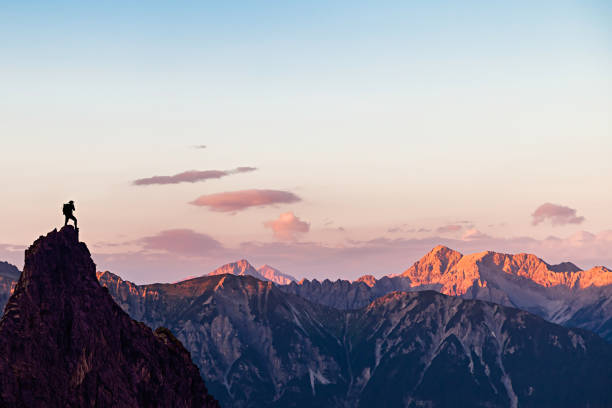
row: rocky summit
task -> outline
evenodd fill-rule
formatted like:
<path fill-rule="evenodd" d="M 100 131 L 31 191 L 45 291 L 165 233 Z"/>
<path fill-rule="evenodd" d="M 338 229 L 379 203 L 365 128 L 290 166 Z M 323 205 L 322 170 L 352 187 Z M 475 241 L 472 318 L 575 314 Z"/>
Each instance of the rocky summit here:
<path fill-rule="evenodd" d="M 96 278 L 95 267 L 85 243 L 79 243 L 76 231 L 70 226 L 37 239 L 26 252 L 25 266 L 0 322 L 0 407 L 218 407 L 217 403 L 208 393 L 197 367 L 192 363 L 189 353 L 168 329 L 160 328 L 154 332 L 148 327 L 131 319 L 113 300 L 106 289 L 101 286 Z"/>

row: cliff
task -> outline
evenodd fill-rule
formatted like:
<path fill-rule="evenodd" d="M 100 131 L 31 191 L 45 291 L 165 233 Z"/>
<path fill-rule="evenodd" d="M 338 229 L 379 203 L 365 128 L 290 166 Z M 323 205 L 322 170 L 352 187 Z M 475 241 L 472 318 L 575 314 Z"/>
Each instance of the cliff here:
<path fill-rule="evenodd" d="M 107 290 L 98 283 L 93 262 L 85 244 L 78 241 L 76 231 L 70 225 L 40 238 L 26 251 L 25 266 L 0 322 L 0 406 L 41 407 L 113 406 L 120 407 L 218 407 L 217 402 L 209 395 L 197 368 L 191 360 L 190 355 L 169 330 L 161 328 L 154 332 L 144 324 L 133 320 L 114 302 Z"/>

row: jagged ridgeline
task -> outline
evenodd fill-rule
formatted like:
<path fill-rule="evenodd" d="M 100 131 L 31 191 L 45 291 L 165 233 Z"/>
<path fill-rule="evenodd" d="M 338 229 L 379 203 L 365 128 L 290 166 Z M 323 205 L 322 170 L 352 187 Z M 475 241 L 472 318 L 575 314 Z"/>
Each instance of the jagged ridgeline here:
<path fill-rule="evenodd" d="M 6 306 L 0 325 L 0 407 L 218 407 L 217 403 L 209 394 L 196 366 L 192 362 L 189 353 L 168 329 L 159 328 L 154 332 L 142 323 L 132 320 L 113 300 L 106 289 L 101 286 L 96 278 L 95 268 L 86 245 L 78 241 L 76 231 L 71 227 L 65 227 L 37 240 L 26 252 L 24 270 Z"/>
<path fill-rule="evenodd" d="M 249 276 L 221 275 L 201 277 L 173 284 L 158 284 L 137 286 L 105 271 L 98 277 L 119 303 L 135 317 L 153 326 L 162 325 L 171 329 L 189 350 L 213 394 L 224 406 L 239 407 L 564 407 L 612 407 L 612 345 L 587 330 L 565 328 L 524 311 L 478 300 L 469 300 L 433 292 L 393 292 L 379 298 L 360 310 L 341 310 L 310 302 L 275 285 Z"/>

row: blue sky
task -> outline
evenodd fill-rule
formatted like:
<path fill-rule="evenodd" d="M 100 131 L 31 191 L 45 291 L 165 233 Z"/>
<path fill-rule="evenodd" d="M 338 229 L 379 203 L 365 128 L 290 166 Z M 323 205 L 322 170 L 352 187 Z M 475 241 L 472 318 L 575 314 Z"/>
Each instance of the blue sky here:
<path fill-rule="evenodd" d="M 148 2 L 144 3 L 18 2 L 0 5 L 0 87 L 5 97 L 0 100 L 0 132 L 3 148 L 0 182 L 7 197 L 0 219 L 0 244 L 24 245 L 55 224 L 57 202 L 76 199 L 88 242 L 131 242 L 179 227 L 211 236 L 232 249 L 244 241 L 274 243 L 276 238 L 263 224 L 289 211 L 311 225 L 296 241 L 330 246 L 379 238 L 399 224 L 432 230 L 465 218 L 472 228 L 498 238 L 527 237 L 542 240 L 551 235 L 565 238 L 584 230 L 597 234 L 612 228 L 611 204 L 612 102 L 612 6 L 607 2 L 327 2 Z M 186 204 L 200 195 L 249 189 L 273 189 L 295 192 L 303 201 L 251 209 L 229 216 Z M 240 166 L 257 166 L 256 172 L 188 185 L 136 188 L 129 183 L 137 178 L 174 174 L 189 170 L 230 169 Z M 530 214 L 545 201 L 573 208 L 586 218 L 580 225 L 531 224 Z M 204 268 L 230 260 L 225 252 L 193 267 Z M 587 264 L 609 262 L 607 258 L 590 256 Z M 423 235 L 406 232 L 404 239 L 424 239 Z M 299 268 L 296 261 L 286 260 L 283 268 Z M 396 263 L 410 265 L 411 254 Z M 128 274 L 137 272 L 139 262 L 135 261 Z M 495 243 L 481 242 L 482 250 Z M 328 271 L 343 276 L 345 270 Z M 202 143 L 207 149 L 192 149 Z"/>

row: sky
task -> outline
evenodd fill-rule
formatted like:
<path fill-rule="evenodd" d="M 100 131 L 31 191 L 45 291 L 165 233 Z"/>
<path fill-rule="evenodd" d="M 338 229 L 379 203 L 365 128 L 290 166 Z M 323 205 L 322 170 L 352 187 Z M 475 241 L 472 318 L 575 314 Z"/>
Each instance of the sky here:
<path fill-rule="evenodd" d="M 0 186 L 3 200 L 0 215 L 0 258 L 23 267 L 23 251 L 36 237 L 62 225 L 61 203 L 74 199 L 81 239 L 88 244 L 99 270 L 109 270 L 135 283 L 170 282 L 207 273 L 222 264 L 244 258 L 257 266 L 267 263 L 298 278 L 354 279 L 362 275 L 400 273 L 439 243 L 464 252 L 532 252 L 551 263 L 569 260 L 586 269 L 598 265 L 612 266 L 612 4 L 605 1 L 480 2 L 340 1 L 276 2 L 51 2 L 5 2 L 0 7 Z"/>

